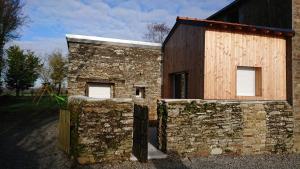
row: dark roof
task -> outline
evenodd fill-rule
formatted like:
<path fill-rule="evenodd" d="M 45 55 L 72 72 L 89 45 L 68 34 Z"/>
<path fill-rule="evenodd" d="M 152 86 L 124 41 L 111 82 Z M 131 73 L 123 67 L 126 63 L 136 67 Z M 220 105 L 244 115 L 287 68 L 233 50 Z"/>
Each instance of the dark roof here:
<path fill-rule="evenodd" d="M 215 13 L 207 18 L 209 20 L 213 20 L 220 15 L 228 11 L 228 10 L 232 10 L 231 9 L 239 6 L 240 4 L 245 2 L 249 0 L 236 0 L 234 1 L 225 7 Z"/>
<path fill-rule="evenodd" d="M 205 27 L 220 30 L 233 32 L 242 32 L 252 34 L 256 34 L 272 36 L 287 37 L 293 37 L 295 34 L 294 30 L 277 28 L 258 26 L 250 25 L 234 23 L 220 21 L 206 20 L 199 19 L 195 18 L 183 17 L 177 17 L 176 22 L 175 24 L 166 38 L 163 44 L 163 48 L 164 47 L 166 43 L 170 38 L 180 23 L 181 24 L 191 25 Z"/>

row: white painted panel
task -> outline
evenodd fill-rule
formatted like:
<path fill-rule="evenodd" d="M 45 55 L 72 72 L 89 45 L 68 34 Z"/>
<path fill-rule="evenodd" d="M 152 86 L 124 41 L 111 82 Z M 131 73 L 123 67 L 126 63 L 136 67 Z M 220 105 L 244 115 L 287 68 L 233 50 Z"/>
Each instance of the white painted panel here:
<path fill-rule="evenodd" d="M 88 92 L 88 96 L 94 98 L 111 98 L 111 86 L 109 85 L 97 85 L 93 86 L 89 86 Z"/>
<path fill-rule="evenodd" d="M 237 72 L 237 95 L 240 96 L 255 96 L 255 70 L 254 68 L 250 68 L 238 67 Z"/>

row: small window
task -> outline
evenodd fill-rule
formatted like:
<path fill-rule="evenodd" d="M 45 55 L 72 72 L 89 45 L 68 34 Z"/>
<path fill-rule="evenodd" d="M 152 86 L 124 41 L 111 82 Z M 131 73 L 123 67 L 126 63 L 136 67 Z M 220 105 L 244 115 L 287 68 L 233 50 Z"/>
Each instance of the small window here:
<path fill-rule="evenodd" d="M 88 84 L 87 95 L 88 97 L 104 99 L 105 98 L 111 98 L 111 85 L 109 84 L 103 84 L 99 83 L 101 84 Z"/>
<path fill-rule="evenodd" d="M 236 87 L 237 96 L 261 96 L 262 91 L 261 86 L 261 68 L 251 67 L 239 67 L 241 66 L 237 67 L 237 77 L 236 81 L 237 89 Z"/>
<path fill-rule="evenodd" d="M 138 98 L 145 98 L 145 88 L 143 87 L 136 87 L 135 93 L 135 97 Z"/>

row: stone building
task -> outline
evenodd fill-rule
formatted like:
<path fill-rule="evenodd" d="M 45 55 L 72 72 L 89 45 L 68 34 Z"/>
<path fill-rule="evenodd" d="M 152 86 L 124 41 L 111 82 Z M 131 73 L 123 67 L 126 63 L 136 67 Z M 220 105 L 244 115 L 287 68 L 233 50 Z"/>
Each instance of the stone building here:
<path fill-rule="evenodd" d="M 287 48 L 287 71 L 290 72 L 290 76 L 287 77 L 288 98 L 289 102 L 293 105 L 294 113 L 294 120 L 295 124 L 294 133 L 294 145 L 296 150 L 300 152 L 300 84 L 300 80 L 299 76 L 300 72 L 299 66 L 300 68 L 300 0 L 236 0 L 226 7 L 209 17 L 208 19 L 246 24 L 262 26 L 274 27 L 292 29 L 295 31 L 295 35 L 292 40 L 286 42 Z"/>
<path fill-rule="evenodd" d="M 77 119 L 72 121 L 75 128 L 71 127 L 77 138 L 75 144 L 71 143 L 76 149 L 81 146 L 85 150 L 77 155 L 84 163 L 110 161 L 128 159 L 134 141 L 131 140 L 136 130 L 136 114 L 142 115 L 133 104 L 138 103 L 149 107 L 149 120 L 157 120 L 157 148 L 166 153 L 174 152 L 184 156 L 225 154 L 244 155 L 300 152 L 300 34 L 300 0 L 237 0 L 205 20 L 193 18 L 178 17 L 175 25 L 163 44 L 76 35 L 67 35 L 69 54 L 68 87 L 69 95 L 82 95 L 101 99 L 99 100 L 73 97 L 74 102 L 69 104 L 71 108 L 71 114 L 75 114 Z M 109 139 L 114 140 L 120 136 L 124 137 L 111 145 Z M 149 140 L 146 132 L 142 132 L 142 140 Z M 125 101 L 116 98 L 132 98 Z M 137 125 L 146 130 L 147 126 Z M 145 146 L 138 149 L 148 150 Z"/>
<path fill-rule="evenodd" d="M 161 63 L 162 59 L 161 52 L 161 44 L 144 42 L 123 40 L 88 36 L 72 35 L 67 35 L 67 40 L 69 51 L 68 89 L 68 95 L 80 95 L 98 98 L 131 98 L 136 102 L 148 105 L 149 109 L 149 119 L 156 119 L 156 102 L 161 96 Z"/>
<path fill-rule="evenodd" d="M 278 28 L 199 19 L 184 17 L 177 17 L 176 23 L 163 44 L 163 98 L 160 102 L 158 119 L 159 119 L 158 131 L 159 149 L 165 152 L 175 152 L 184 156 L 204 156 L 222 154 L 246 155 L 276 153 L 293 152 L 294 139 L 293 134 L 294 118 L 291 107 L 287 100 L 290 96 L 290 89 L 288 85 L 291 84 L 290 64 L 291 57 L 288 53 L 287 43 L 294 37 L 294 30 Z"/>

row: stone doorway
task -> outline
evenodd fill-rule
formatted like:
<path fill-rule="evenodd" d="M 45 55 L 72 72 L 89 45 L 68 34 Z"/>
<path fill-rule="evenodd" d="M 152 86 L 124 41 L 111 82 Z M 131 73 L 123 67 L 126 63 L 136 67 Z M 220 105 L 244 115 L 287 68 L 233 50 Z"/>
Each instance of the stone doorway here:
<path fill-rule="evenodd" d="M 133 147 L 132 149 L 133 155 L 130 160 L 137 160 L 141 162 L 147 162 L 148 160 L 155 159 L 160 159 L 165 158 L 168 156 L 157 149 L 158 144 L 157 131 L 157 122 L 149 121 L 148 117 L 148 107 L 146 106 L 135 105 L 134 108 L 134 115 L 133 136 Z"/>
<path fill-rule="evenodd" d="M 162 152 L 158 149 L 158 140 L 157 129 L 158 125 L 157 121 L 149 121 L 148 134 L 148 160 L 153 159 L 162 159 L 167 158 L 167 155 Z"/>

